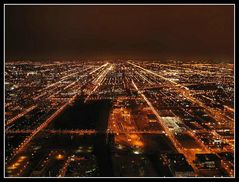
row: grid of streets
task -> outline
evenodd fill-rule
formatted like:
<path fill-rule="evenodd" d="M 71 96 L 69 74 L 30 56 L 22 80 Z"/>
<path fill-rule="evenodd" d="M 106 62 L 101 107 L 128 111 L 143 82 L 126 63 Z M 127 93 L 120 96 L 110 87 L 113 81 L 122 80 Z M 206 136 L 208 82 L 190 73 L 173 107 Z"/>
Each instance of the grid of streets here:
<path fill-rule="evenodd" d="M 173 62 L 165 64 L 159 62 L 126 60 L 119 61 L 54 62 L 50 63 L 30 62 L 7 62 L 5 66 L 5 177 L 91 177 L 102 176 L 147 177 L 151 176 L 160 177 L 234 177 L 234 64 L 186 63 Z"/>

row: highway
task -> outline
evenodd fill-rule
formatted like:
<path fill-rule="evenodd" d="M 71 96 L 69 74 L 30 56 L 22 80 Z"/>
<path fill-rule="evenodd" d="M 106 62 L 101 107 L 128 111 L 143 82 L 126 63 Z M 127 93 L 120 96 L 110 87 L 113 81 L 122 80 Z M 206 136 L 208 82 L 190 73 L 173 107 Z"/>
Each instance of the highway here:
<path fill-rule="evenodd" d="M 27 114 L 33 110 L 38 106 L 36 105 L 32 105 L 34 106 L 31 106 L 23 111 L 23 112 L 20 113 L 14 117 L 6 121 L 5 127 L 6 126 L 7 126 L 14 123 L 16 121 Z"/>

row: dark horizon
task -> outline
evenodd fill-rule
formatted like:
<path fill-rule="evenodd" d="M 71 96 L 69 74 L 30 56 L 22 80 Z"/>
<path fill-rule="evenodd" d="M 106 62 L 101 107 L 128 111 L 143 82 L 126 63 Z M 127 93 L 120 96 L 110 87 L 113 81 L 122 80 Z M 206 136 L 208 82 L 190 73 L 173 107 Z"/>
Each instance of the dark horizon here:
<path fill-rule="evenodd" d="M 216 59 L 225 59 L 229 62 L 233 62 L 234 52 L 234 7 L 229 5 L 197 6 L 178 6 L 174 5 L 168 6 L 82 6 L 22 6 L 7 5 L 5 8 L 5 39 L 6 61 L 28 59 L 26 60 L 72 59 L 76 58 L 91 59 L 169 59 L 190 57 Z"/>

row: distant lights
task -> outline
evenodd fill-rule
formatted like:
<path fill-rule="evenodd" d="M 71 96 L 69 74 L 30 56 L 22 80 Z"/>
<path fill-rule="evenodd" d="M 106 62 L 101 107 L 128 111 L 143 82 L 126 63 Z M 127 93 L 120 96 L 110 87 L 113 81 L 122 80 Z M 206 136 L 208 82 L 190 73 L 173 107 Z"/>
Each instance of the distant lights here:
<path fill-rule="evenodd" d="M 136 150 L 134 150 L 133 153 L 138 155 L 139 153 L 140 155 L 140 151 Z"/>
<path fill-rule="evenodd" d="M 56 157 L 57 160 L 61 160 L 65 158 L 64 157 L 62 154 L 58 154 Z"/>

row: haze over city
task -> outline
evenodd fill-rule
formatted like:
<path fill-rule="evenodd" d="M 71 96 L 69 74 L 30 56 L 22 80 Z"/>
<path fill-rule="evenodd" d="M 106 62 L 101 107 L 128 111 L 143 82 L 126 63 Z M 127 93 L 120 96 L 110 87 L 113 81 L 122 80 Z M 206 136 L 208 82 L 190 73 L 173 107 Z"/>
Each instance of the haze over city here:
<path fill-rule="evenodd" d="M 233 6 L 222 6 L 218 5 L 210 6 L 201 5 L 201 6 L 184 5 L 178 6 L 174 5 L 142 6 L 88 6 L 68 6 L 13 6 L 6 6 L 6 60 L 28 59 L 35 60 L 61 59 L 64 58 L 70 59 L 83 58 L 98 58 L 113 59 L 122 58 L 139 59 L 144 58 L 151 59 L 162 58 L 160 59 L 175 58 L 203 58 L 224 59 L 233 62 L 233 43 L 234 19 Z"/>

